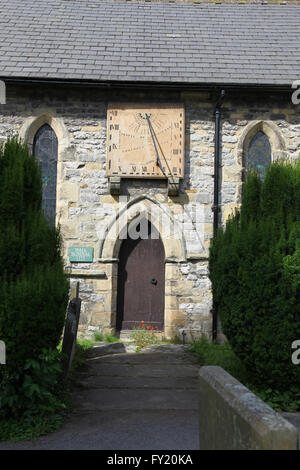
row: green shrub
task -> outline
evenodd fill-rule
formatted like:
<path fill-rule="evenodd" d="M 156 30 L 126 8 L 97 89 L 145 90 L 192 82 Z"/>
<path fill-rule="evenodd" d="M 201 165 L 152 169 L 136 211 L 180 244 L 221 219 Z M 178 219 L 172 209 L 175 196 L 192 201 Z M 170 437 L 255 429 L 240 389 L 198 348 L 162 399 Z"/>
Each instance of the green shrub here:
<path fill-rule="evenodd" d="M 293 340 L 300 338 L 300 163 L 290 163 L 276 162 L 269 166 L 264 182 L 260 182 L 258 175 L 252 174 L 248 176 L 243 193 L 241 210 L 229 219 L 224 230 L 219 230 L 211 245 L 209 265 L 213 291 L 214 305 L 220 316 L 223 330 L 235 352 L 257 383 L 263 382 L 278 390 L 300 385 L 300 369 L 291 362 L 291 345 Z"/>
<path fill-rule="evenodd" d="M 27 146 L 15 139 L 9 139 L 0 152 L 0 216 L 1 220 L 0 231 L 0 339 L 6 343 L 6 365 L 0 367 L 0 391 L 2 398 L 1 412 L 21 413 L 21 403 L 23 399 L 23 410 L 27 411 L 28 401 L 24 399 L 25 380 L 29 380 L 28 364 L 42 361 L 41 356 L 45 351 L 54 351 L 59 342 L 63 329 L 68 298 L 69 283 L 65 273 L 60 252 L 60 234 L 45 217 L 42 210 L 42 184 L 40 171 L 35 159 L 28 150 Z M 10 387 L 13 392 L 14 400 L 8 398 L 7 391 Z M 37 365 L 34 371 L 43 375 L 43 365 L 39 370 Z M 31 398 L 38 401 L 37 387 Z M 47 385 L 45 382 L 42 388 L 46 394 Z M 36 374 L 33 383 L 38 385 Z M 42 398 L 46 402 L 46 395 Z"/>
<path fill-rule="evenodd" d="M 61 358 L 60 353 L 56 350 L 48 350 L 44 349 L 40 355 L 35 359 L 27 359 L 22 370 L 16 369 L 13 375 L 11 372 L 2 386 L 0 401 L 1 417 L 8 415 L 17 417 L 22 414 L 25 417 L 37 415 L 48 415 L 65 407 L 63 400 L 59 400 L 57 391 L 61 389 L 62 373 Z"/>
<path fill-rule="evenodd" d="M 300 410 L 300 390 L 298 386 L 291 386 L 287 390 L 281 391 L 268 387 L 262 382 L 254 386 L 251 375 L 244 365 L 236 355 L 228 342 L 222 345 L 208 342 L 205 336 L 200 338 L 191 343 L 188 351 L 196 356 L 201 366 L 215 365 L 221 367 L 230 374 L 277 411 L 295 412 Z"/>
<path fill-rule="evenodd" d="M 194 354 L 197 358 L 202 367 L 203 366 L 215 365 L 221 367 L 233 376 L 238 380 L 245 384 L 248 380 L 247 372 L 241 361 L 238 358 L 233 351 L 232 348 L 228 342 L 222 345 L 208 342 L 207 338 L 204 336 L 190 343 L 188 351 Z"/>

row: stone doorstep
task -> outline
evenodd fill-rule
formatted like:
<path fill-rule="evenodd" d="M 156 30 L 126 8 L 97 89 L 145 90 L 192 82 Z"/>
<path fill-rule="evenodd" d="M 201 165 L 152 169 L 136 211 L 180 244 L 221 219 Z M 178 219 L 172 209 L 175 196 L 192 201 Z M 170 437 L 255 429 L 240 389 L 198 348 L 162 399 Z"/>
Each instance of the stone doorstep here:
<path fill-rule="evenodd" d="M 120 332 L 120 341 L 126 341 L 124 342 L 132 341 L 131 335 L 131 331 L 129 330 L 123 330 L 121 331 Z"/>

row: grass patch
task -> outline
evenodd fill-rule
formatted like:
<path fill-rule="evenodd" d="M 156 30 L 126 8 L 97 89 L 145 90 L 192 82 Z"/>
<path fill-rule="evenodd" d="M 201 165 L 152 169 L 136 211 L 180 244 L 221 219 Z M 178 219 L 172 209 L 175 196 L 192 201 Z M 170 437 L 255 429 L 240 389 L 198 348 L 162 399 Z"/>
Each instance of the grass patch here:
<path fill-rule="evenodd" d="M 17 418 L 13 418 L 6 420 L 0 420 L 0 440 L 5 441 L 19 441 L 36 439 L 37 438 L 60 429 L 63 422 L 63 416 L 58 414 L 51 415 L 45 416 L 36 415 L 38 416 L 33 416 Z"/>
<path fill-rule="evenodd" d="M 206 366 L 211 365 L 220 366 L 254 393 L 275 410 L 279 412 L 293 412 L 300 411 L 300 391 L 297 387 L 291 388 L 283 392 L 265 386 L 263 382 L 263 376 L 261 383 L 255 382 L 240 360 L 233 351 L 229 343 L 221 345 L 214 343 L 209 343 L 205 337 L 203 337 L 191 343 L 189 351 L 197 357 L 201 366 Z"/>
<path fill-rule="evenodd" d="M 98 332 L 94 334 L 94 341 L 97 342 L 108 342 L 106 343 L 118 342 L 119 340 L 120 339 L 116 336 L 112 334 L 106 333 L 108 334 L 103 334 L 99 332 Z"/>
<path fill-rule="evenodd" d="M 105 334 L 104 337 L 104 341 L 108 343 L 119 342 L 119 338 L 111 334 Z"/>
<path fill-rule="evenodd" d="M 162 340 L 162 344 L 175 344 L 182 345 L 183 343 L 182 338 L 181 340 L 178 336 L 174 336 L 174 337 L 168 340 L 168 339 L 163 338 Z"/>
<path fill-rule="evenodd" d="M 96 342 L 100 342 L 104 341 L 104 337 L 102 333 L 101 333 L 98 332 L 94 334 L 94 341 Z"/>
<path fill-rule="evenodd" d="M 85 363 L 86 356 L 86 352 L 93 347 L 94 343 L 93 341 L 86 339 L 77 339 L 76 349 L 71 368 L 69 378 L 71 381 L 73 378 L 73 376 L 77 369 L 79 367 Z"/>

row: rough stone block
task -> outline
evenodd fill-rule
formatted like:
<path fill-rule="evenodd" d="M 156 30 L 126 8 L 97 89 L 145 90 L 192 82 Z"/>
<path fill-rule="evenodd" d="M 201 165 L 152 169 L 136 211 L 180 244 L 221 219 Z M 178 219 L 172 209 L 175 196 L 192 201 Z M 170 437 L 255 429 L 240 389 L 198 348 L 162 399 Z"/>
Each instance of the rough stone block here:
<path fill-rule="evenodd" d="M 222 173 L 223 181 L 226 182 L 240 182 L 242 177 L 242 168 L 240 167 L 233 167 L 229 166 L 231 167 L 223 167 L 222 169 Z"/>
<path fill-rule="evenodd" d="M 61 188 L 60 197 L 61 200 L 67 200 L 70 202 L 77 202 L 79 198 L 79 188 L 77 183 L 64 183 Z"/>

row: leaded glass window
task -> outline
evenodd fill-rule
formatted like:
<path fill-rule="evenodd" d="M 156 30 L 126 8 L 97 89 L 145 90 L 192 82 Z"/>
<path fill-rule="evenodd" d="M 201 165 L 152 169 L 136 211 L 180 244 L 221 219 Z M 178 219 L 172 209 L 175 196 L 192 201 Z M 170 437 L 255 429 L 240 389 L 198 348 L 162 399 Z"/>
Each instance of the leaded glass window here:
<path fill-rule="evenodd" d="M 52 128 L 48 124 L 44 124 L 37 132 L 34 139 L 33 152 L 38 162 L 42 172 L 43 194 L 43 210 L 47 217 L 55 224 L 56 204 L 56 193 L 57 173 L 58 141 L 56 135 Z"/>
<path fill-rule="evenodd" d="M 250 169 L 254 169 L 259 175 L 261 180 L 263 180 L 265 176 L 266 170 L 268 166 L 271 162 L 271 148 L 269 140 L 267 136 L 262 131 L 258 131 L 251 140 L 249 144 L 248 150 L 247 161 L 247 171 Z"/>

